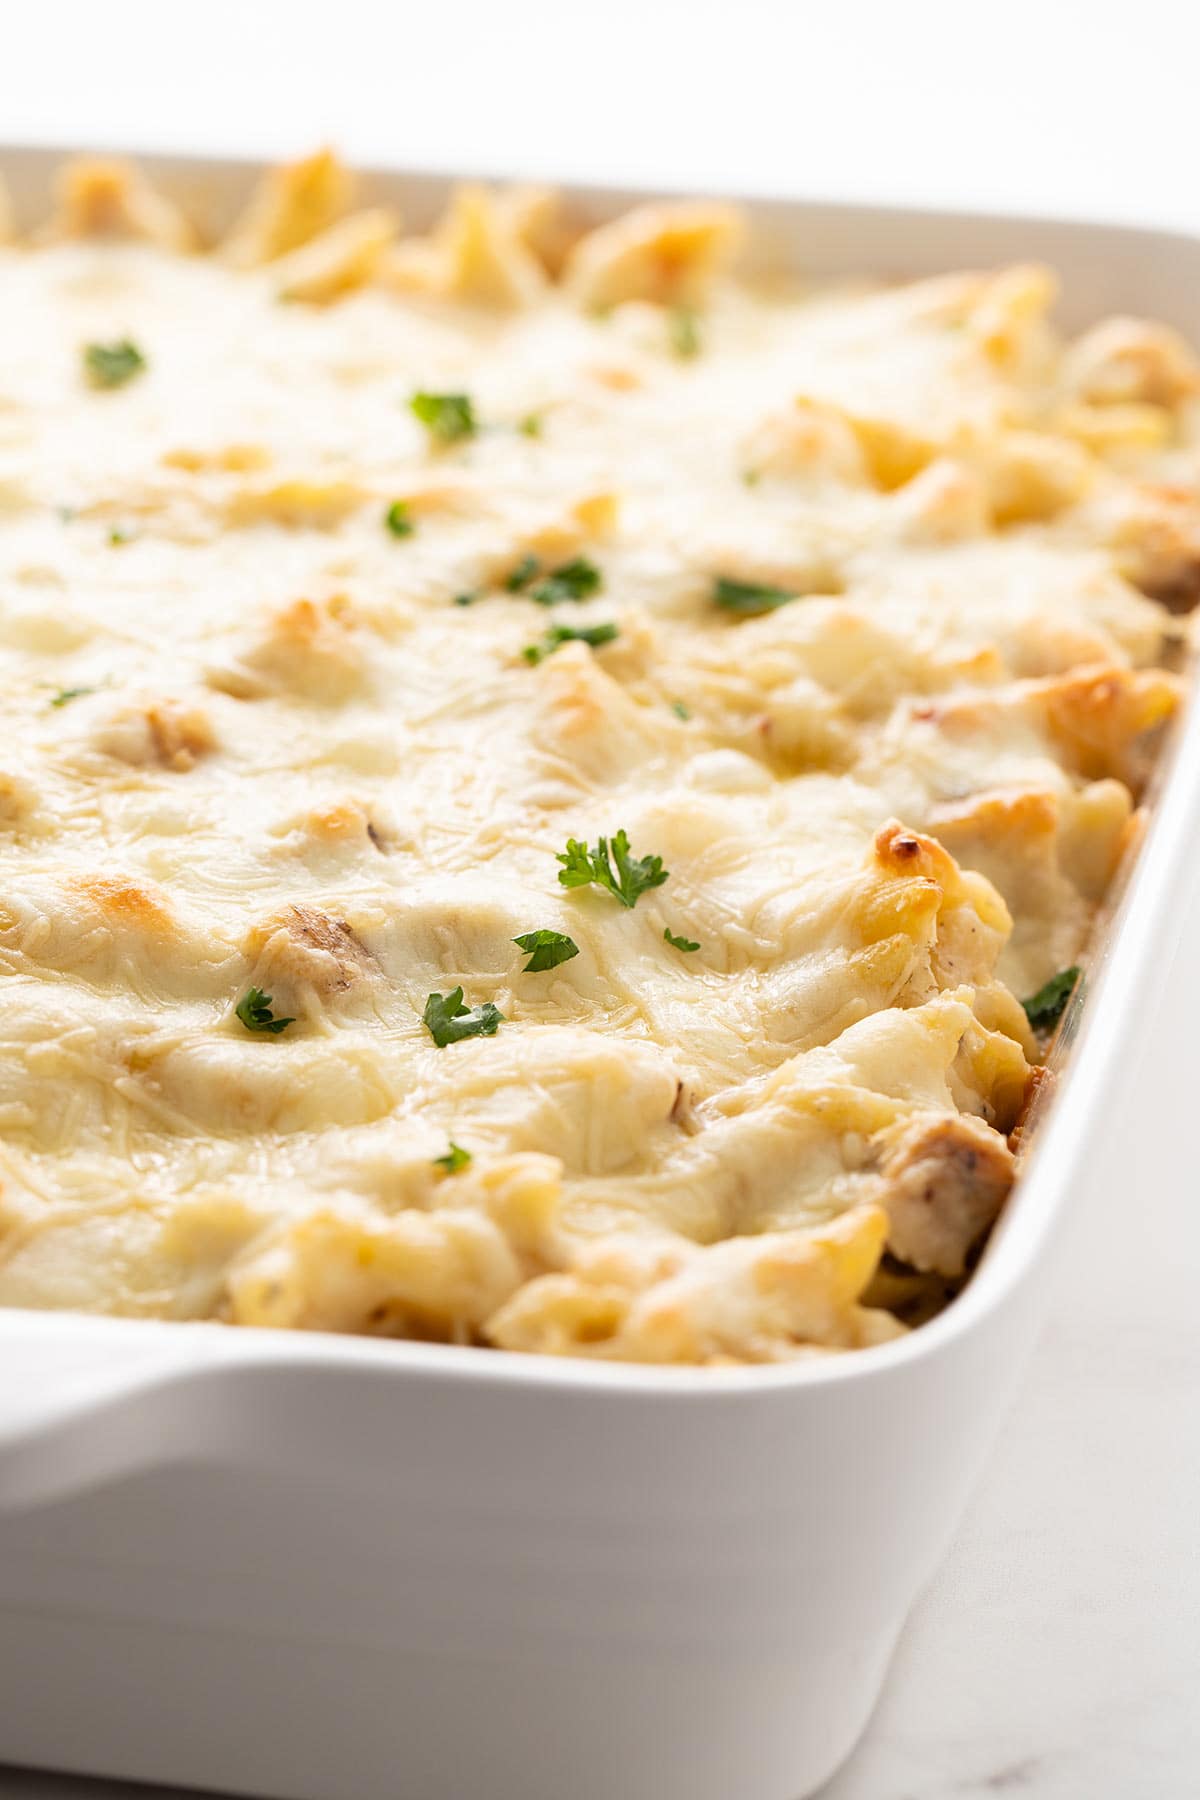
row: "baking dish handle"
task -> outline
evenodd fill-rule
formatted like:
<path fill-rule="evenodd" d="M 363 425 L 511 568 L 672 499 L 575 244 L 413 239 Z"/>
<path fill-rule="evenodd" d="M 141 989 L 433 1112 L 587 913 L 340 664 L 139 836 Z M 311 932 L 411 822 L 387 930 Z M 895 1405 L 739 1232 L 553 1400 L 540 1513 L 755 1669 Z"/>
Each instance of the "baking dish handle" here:
<path fill-rule="evenodd" d="M 114 1322 L 15 1312 L 0 1316 L 0 1512 L 43 1503 L 159 1461 L 194 1433 L 198 1408 L 188 1402 L 183 1390 L 197 1383 L 207 1392 L 225 1385 L 205 1378 L 216 1373 L 210 1364 L 225 1361 L 219 1340 L 205 1345 L 207 1354 L 199 1367 L 188 1327 L 172 1326 L 173 1338 L 150 1322 L 114 1326 Z"/>

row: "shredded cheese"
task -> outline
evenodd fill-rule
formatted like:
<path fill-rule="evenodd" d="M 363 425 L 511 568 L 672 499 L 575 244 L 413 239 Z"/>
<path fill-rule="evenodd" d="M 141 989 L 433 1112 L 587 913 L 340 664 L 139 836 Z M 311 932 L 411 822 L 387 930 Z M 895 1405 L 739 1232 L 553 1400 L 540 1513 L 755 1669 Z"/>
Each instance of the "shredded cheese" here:
<path fill-rule="evenodd" d="M 1042 1052 L 1019 1002 L 1085 953 L 1162 731 L 1179 703 L 1177 614 L 1200 589 L 1200 446 L 1193 356 L 1163 328 L 1121 319 L 1064 345 L 1051 325 L 1052 278 L 1027 266 L 893 286 L 742 282 L 730 271 L 743 228 L 726 206 L 647 206 L 580 238 L 548 196 L 464 190 L 430 239 L 398 238 L 391 214 L 353 211 L 349 175 L 326 152 L 269 180 L 222 252 L 192 255 L 190 226 L 138 173 L 115 163 L 66 172 L 60 214 L 36 243 L 0 249 L 0 646 L 5 727 L 0 745 L 0 1303 L 359 1332 L 650 1362 L 774 1361 L 881 1342 L 951 1294 L 1012 1184 L 1011 1133 Z M 591 855 L 619 834 L 641 875 L 563 885 L 569 840 Z M 80 362 L 87 344 L 133 345 L 142 363 L 98 388 Z"/>

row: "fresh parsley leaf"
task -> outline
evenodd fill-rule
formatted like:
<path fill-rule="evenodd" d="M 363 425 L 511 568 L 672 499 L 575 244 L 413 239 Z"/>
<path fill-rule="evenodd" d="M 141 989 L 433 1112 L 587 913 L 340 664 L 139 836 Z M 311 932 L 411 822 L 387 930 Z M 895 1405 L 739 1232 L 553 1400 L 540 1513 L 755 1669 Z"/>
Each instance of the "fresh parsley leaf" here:
<path fill-rule="evenodd" d="M 583 601 L 601 590 L 602 578 L 599 569 L 586 558 L 578 557 L 553 570 L 531 593 L 531 598 L 541 605 L 548 606 L 567 601 Z"/>
<path fill-rule="evenodd" d="M 271 1011 L 272 996 L 252 985 L 235 1007 L 236 1016 L 248 1032 L 276 1035 L 282 1033 L 295 1019 L 290 1017 L 276 1018 Z"/>
<path fill-rule="evenodd" d="M 503 588 L 510 593 L 522 592 L 539 574 L 541 565 L 538 559 L 532 555 L 525 555 L 514 567 L 505 579 Z"/>
<path fill-rule="evenodd" d="M 553 968 L 579 954 L 578 946 L 568 935 L 549 929 L 540 929 L 516 937 L 512 941 L 530 957 L 524 968 L 525 973 L 539 972 Z"/>
<path fill-rule="evenodd" d="M 450 1139 L 448 1153 L 433 1159 L 433 1166 L 441 1168 L 449 1174 L 457 1173 L 469 1166 L 472 1161 L 472 1154 Z"/>
<path fill-rule="evenodd" d="M 698 941 L 689 940 L 680 935 L 673 934 L 669 929 L 664 929 L 664 940 L 673 947 L 682 952 L 688 953 L 698 951 L 701 947 Z"/>
<path fill-rule="evenodd" d="M 1049 1031 L 1057 1024 L 1072 994 L 1081 974 L 1079 965 L 1072 965 L 1053 976 L 1031 997 L 1022 1003 L 1031 1027 L 1038 1031 Z"/>
<path fill-rule="evenodd" d="M 528 414 L 519 422 L 518 429 L 521 434 L 531 438 L 538 438 L 542 436 L 544 423 L 543 416 L 539 413 L 533 412 Z"/>
<path fill-rule="evenodd" d="M 422 1018 L 437 1047 L 442 1048 L 452 1043 L 468 1038 L 494 1035 L 504 1017 L 491 1001 L 470 1009 L 463 1001 L 463 988 L 459 986 L 445 996 L 435 992 L 428 995 Z"/>
<path fill-rule="evenodd" d="M 563 625 L 552 626 L 545 632 L 541 641 L 525 647 L 522 653 L 525 660 L 535 665 L 541 662 L 562 644 L 571 641 L 579 641 L 595 648 L 616 640 L 619 635 L 618 627 L 609 621 L 590 627 L 576 628 Z"/>
<path fill-rule="evenodd" d="M 60 690 L 50 701 L 50 705 L 55 708 L 61 708 L 76 698 L 96 692 L 95 688 L 91 686 L 79 686 Z"/>
<path fill-rule="evenodd" d="M 683 305 L 672 307 L 668 319 L 668 333 L 672 350 L 680 359 L 689 359 L 698 355 L 702 348 L 698 314 L 693 308 Z"/>
<path fill-rule="evenodd" d="M 461 607 L 467 607 L 472 605 L 481 598 L 480 594 L 476 591 L 464 591 L 454 597 L 454 605 Z"/>
<path fill-rule="evenodd" d="M 472 437 L 478 429 L 470 396 L 460 393 L 435 393 L 418 390 L 409 401 L 410 409 L 421 424 L 425 426 L 431 437 L 444 445 Z"/>
<path fill-rule="evenodd" d="M 690 720 L 692 716 L 690 709 L 680 700 L 674 700 L 671 704 L 671 709 L 675 715 L 681 720 L 686 721 Z"/>
<path fill-rule="evenodd" d="M 402 500 L 396 500 L 387 508 L 384 518 L 385 527 L 391 535 L 397 538 L 404 538 L 413 535 L 416 526 L 409 515 L 408 503 Z"/>
<path fill-rule="evenodd" d="M 587 844 L 570 838 L 565 851 L 555 857 L 561 865 L 558 876 L 559 883 L 570 890 L 593 884 L 603 887 L 624 906 L 632 908 L 642 894 L 663 884 L 669 877 L 659 856 L 632 858 L 626 832 L 622 829 L 615 834 L 610 845 L 607 837 L 598 837 L 595 852 L 588 852 Z"/>
<path fill-rule="evenodd" d="M 103 389 L 120 387 L 147 368 L 146 358 L 130 339 L 122 339 L 109 343 L 90 343 L 82 350 L 86 377 L 93 387 Z"/>
<path fill-rule="evenodd" d="M 743 616 L 751 616 L 772 611 L 799 597 L 793 592 L 766 585 L 747 583 L 719 576 L 715 582 L 713 598 L 717 606 L 729 612 Z"/>

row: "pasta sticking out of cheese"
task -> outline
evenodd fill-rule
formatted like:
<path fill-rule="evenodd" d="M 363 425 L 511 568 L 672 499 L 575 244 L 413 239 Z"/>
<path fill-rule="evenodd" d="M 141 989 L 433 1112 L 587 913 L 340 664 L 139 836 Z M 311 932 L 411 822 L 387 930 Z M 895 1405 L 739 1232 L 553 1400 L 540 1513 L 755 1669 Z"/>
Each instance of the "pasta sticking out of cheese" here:
<path fill-rule="evenodd" d="M 355 206 L 352 177 L 327 150 L 266 177 L 225 242 L 204 257 L 176 205 L 126 163 L 70 164 L 48 227 L 0 250 L 7 436 L 0 558 L 0 982 L 0 1304 L 350 1332 L 665 1365 L 784 1361 L 886 1343 L 947 1298 L 967 1276 L 1018 1172 L 1021 1127 L 1049 1037 L 1117 868 L 1139 834 L 1141 794 L 1182 692 L 1176 669 L 1200 582 L 1200 375 L 1191 349 L 1161 325 L 1120 317 L 1065 342 L 1053 325 L 1054 276 L 1036 265 L 824 290 L 736 276 L 743 222 L 724 204 L 649 204 L 584 233 L 550 192 L 463 187 L 429 235 L 403 238 L 391 211 Z"/>

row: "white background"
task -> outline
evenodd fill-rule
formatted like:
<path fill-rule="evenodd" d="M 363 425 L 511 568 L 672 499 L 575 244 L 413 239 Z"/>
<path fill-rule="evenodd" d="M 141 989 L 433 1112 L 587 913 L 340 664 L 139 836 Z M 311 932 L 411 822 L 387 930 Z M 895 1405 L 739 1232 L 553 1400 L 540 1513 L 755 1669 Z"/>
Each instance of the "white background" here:
<path fill-rule="evenodd" d="M 820 6 L 754 0 L 428 1 L 420 6 L 103 0 L 28 7 L 6 0 L 0 72 L 0 134 L 16 140 L 289 153 L 329 138 L 357 158 L 486 169 L 1066 212 L 1200 227 L 1200 15 L 1191 0 L 1103 4 L 831 0 Z M 1200 1110 L 1200 1060 L 1188 1021 L 1200 999 L 1200 955 L 1184 934 L 1154 1059 L 1131 1071 L 1124 1111 L 1104 1122 L 1112 1157 L 1105 1192 L 1080 1194 L 1053 1315 L 986 1477 L 938 1582 L 917 1610 L 866 1744 L 827 1800 L 979 1800 L 1009 1790 L 1039 1800 L 1191 1800 L 1200 1793 L 1200 1187 L 1192 1124 Z M 0 1796 L 75 1796 L 76 1784 L 0 1772 Z"/>

